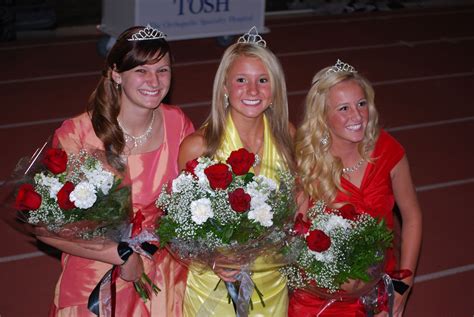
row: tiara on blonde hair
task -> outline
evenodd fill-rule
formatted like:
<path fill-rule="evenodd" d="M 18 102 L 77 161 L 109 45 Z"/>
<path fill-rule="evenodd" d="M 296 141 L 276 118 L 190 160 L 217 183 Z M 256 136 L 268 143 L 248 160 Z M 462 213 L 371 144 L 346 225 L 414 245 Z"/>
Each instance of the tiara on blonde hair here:
<path fill-rule="evenodd" d="M 239 37 L 237 43 L 242 43 L 253 44 L 258 45 L 265 48 L 266 46 L 266 42 L 258 33 L 256 26 L 253 26 L 248 32 Z"/>
<path fill-rule="evenodd" d="M 326 71 L 326 75 L 330 74 L 331 73 L 344 72 L 357 73 L 357 72 L 354 67 L 349 64 L 343 62 L 339 59 L 338 58 L 336 64 L 332 66 Z"/>
<path fill-rule="evenodd" d="M 166 38 L 166 34 L 148 24 L 145 28 L 133 34 L 132 35 L 131 37 L 126 40 L 130 41 L 138 41 L 149 40 L 164 39 Z"/>

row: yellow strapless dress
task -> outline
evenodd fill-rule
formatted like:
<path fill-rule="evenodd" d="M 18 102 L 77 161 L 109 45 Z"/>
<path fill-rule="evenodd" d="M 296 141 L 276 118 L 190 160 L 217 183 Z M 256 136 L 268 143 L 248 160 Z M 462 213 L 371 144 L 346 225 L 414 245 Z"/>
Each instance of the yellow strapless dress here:
<path fill-rule="evenodd" d="M 201 316 L 235 316 L 233 305 L 228 299 L 225 284 L 221 281 L 215 290 L 220 278 L 210 270 L 199 270 L 196 265 L 191 265 L 189 270 L 183 306 L 183 314 L 188 317 Z M 252 279 L 256 286 L 263 294 L 264 307 L 255 289 L 251 298 L 253 309 L 249 309 L 249 316 L 261 317 L 266 316 L 287 316 L 288 304 L 288 293 L 286 283 L 286 278 L 281 275 L 276 267 L 266 270 L 259 271 L 258 268 L 265 265 L 265 259 L 258 257 L 253 266 L 258 270 L 252 274 Z M 264 117 L 264 144 L 263 157 L 260 164 L 260 174 L 279 182 L 277 171 L 287 167 L 276 149 L 266 117 Z M 216 154 L 216 159 L 225 160 L 232 151 L 243 147 L 242 143 L 230 115 L 228 115 L 223 144 Z"/>

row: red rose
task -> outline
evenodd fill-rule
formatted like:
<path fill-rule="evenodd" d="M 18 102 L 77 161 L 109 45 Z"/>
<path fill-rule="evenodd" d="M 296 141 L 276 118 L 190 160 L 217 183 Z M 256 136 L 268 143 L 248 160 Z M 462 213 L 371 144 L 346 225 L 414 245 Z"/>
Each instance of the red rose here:
<path fill-rule="evenodd" d="M 132 227 L 131 238 L 133 238 L 142 232 L 142 224 L 145 219 L 140 209 L 135 213 L 135 215 L 132 221 Z"/>
<path fill-rule="evenodd" d="M 198 159 L 194 159 L 187 162 L 184 170 L 187 172 L 191 173 L 193 176 L 197 176 L 195 174 L 195 167 L 200 163 L 196 160 Z"/>
<path fill-rule="evenodd" d="M 68 181 L 67 181 L 59 191 L 58 190 L 57 197 L 57 201 L 60 208 L 64 210 L 69 210 L 77 207 L 75 205 L 69 198 L 71 192 L 73 191 L 75 187 L 73 183 Z"/>
<path fill-rule="evenodd" d="M 346 204 L 339 209 L 340 214 L 343 218 L 351 220 L 355 220 L 359 215 L 355 209 L 355 207 L 354 206 L 350 204 Z"/>
<path fill-rule="evenodd" d="M 246 149 L 242 148 L 232 152 L 226 162 L 232 167 L 234 174 L 239 175 L 245 175 L 251 168 L 255 161 L 255 154 L 248 152 Z"/>
<path fill-rule="evenodd" d="M 323 231 L 319 230 L 312 230 L 314 231 L 310 231 L 309 235 L 306 237 L 306 241 L 309 249 L 316 252 L 321 252 L 325 251 L 330 248 L 331 242 L 330 237 L 326 235 Z"/>
<path fill-rule="evenodd" d="M 15 209 L 22 210 L 20 211 L 35 210 L 40 207 L 42 201 L 42 197 L 38 193 L 34 191 L 33 185 L 29 184 L 24 184 L 20 186 L 14 205 Z"/>
<path fill-rule="evenodd" d="M 52 148 L 47 150 L 45 157 L 43 158 L 43 162 L 47 169 L 51 171 L 53 174 L 57 174 L 61 173 L 65 171 L 67 166 L 67 155 L 65 151 L 61 149 Z"/>
<path fill-rule="evenodd" d="M 237 212 L 240 213 L 247 211 L 250 207 L 251 196 L 245 192 L 242 188 L 239 188 L 228 194 L 229 200 L 232 209 Z"/>
<path fill-rule="evenodd" d="M 232 174 L 229 170 L 229 167 L 225 164 L 219 163 L 214 165 L 207 167 L 204 172 L 208 179 L 212 189 L 226 189 L 232 180 Z"/>
<path fill-rule="evenodd" d="M 303 220 L 303 214 L 299 213 L 301 214 L 298 214 L 294 224 L 294 228 L 293 229 L 296 233 L 298 235 L 304 235 L 309 231 L 311 224 L 310 222 Z"/>

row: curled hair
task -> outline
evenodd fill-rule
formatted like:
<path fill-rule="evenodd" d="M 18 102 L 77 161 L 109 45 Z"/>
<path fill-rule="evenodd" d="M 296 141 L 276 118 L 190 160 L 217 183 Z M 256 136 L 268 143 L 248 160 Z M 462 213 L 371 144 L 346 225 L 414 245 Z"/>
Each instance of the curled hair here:
<path fill-rule="evenodd" d="M 275 55 L 268 49 L 254 44 L 242 43 L 235 43 L 227 48 L 224 53 L 214 79 L 211 113 L 204 124 L 204 132 L 207 148 L 204 154 L 208 156 L 214 156 L 221 144 L 222 144 L 228 109 L 226 109 L 224 97 L 224 88 L 226 83 L 229 70 L 237 58 L 242 56 L 256 58 L 263 63 L 269 74 L 269 79 L 271 84 L 272 106 L 267 108 L 265 111 L 273 137 L 277 140 L 276 145 L 282 158 L 290 169 L 294 169 L 293 141 L 289 132 L 288 109 L 288 105 L 285 80 L 283 70 L 280 63 Z"/>
<path fill-rule="evenodd" d="M 106 152 L 109 158 L 116 157 L 122 153 L 124 149 L 125 143 L 124 135 L 118 124 L 117 118 L 120 112 L 121 100 L 121 88 L 116 85 L 112 78 L 112 70 L 121 73 L 127 71 L 141 65 L 158 63 L 166 54 L 170 54 L 170 48 L 166 40 L 161 39 L 138 41 L 127 41 L 132 35 L 145 27 L 141 26 L 135 26 L 124 31 L 119 37 L 107 56 L 101 78 L 95 89 L 89 99 L 89 104 L 87 109 L 91 117 L 92 124 L 96 135 L 103 143 Z M 118 168 L 118 162 L 109 162 Z"/>
<path fill-rule="evenodd" d="M 340 182 L 343 166 L 341 159 L 330 153 L 331 138 L 327 124 L 328 102 L 328 95 L 330 88 L 344 81 L 354 81 L 359 84 L 363 91 L 367 100 L 369 117 L 364 139 L 358 144 L 358 152 L 363 159 L 370 161 L 370 153 L 373 149 L 379 133 L 378 120 L 378 114 L 374 103 L 375 94 L 372 86 L 366 78 L 357 73 L 344 71 L 327 73 L 328 67 L 318 72 L 313 78 L 311 87 L 307 95 L 305 103 L 305 112 L 303 121 L 297 132 L 296 141 L 296 158 L 297 170 L 301 178 L 301 182 L 305 192 L 315 200 L 323 200 L 332 205 L 338 190 L 344 191 Z M 325 145 L 321 143 L 322 137 L 329 137 L 329 142 Z"/>

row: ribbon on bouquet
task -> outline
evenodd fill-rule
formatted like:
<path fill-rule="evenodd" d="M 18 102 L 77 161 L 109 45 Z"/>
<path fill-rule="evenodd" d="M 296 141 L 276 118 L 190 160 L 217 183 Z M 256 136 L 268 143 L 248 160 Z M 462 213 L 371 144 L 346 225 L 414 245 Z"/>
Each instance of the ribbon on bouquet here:
<path fill-rule="evenodd" d="M 256 291 L 260 298 L 263 306 L 265 306 L 263 299 L 263 295 L 253 282 L 250 271 L 248 266 L 243 266 L 240 271 L 235 277 L 237 281 L 235 282 L 224 282 L 226 288 L 217 288 L 222 280 L 219 280 L 212 294 L 204 302 L 201 306 L 196 315 L 196 317 L 202 317 L 209 316 L 214 311 L 215 307 L 219 302 L 221 298 L 229 297 L 232 302 L 236 316 L 237 317 L 247 317 L 249 313 L 249 308 L 252 307 L 251 297 L 254 291 Z"/>
<path fill-rule="evenodd" d="M 225 282 L 228 293 L 231 298 L 234 308 L 237 317 L 244 317 L 248 316 L 251 297 L 255 288 L 253 281 L 250 276 L 250 272 L 247 266 L 236 275 L 237 282 Z"/>
<path fill-rule="evenodd" d="M 394 287 L 392 281 L 392 279 L 389 274 L 386 273 L 382 275 L 381 281 L 367 294 L 361 297 L 360 300 L 364 305 L 367 312 L 367 316 L 370 317 L 374 316 L 374 314 L 383 311 L 387 311 L 389 316 L 389 317 L 393 317 L 394 295 Z"/>
<path fill-rule="evenodd" d="M 120 274 L 120 266 L 114 265 L 102 278 L 91 293 L 88 300 L 88 309 L 97 316 L 115 316 L 116 298 L 116 282 Z M 144 230 L 142 225 L 145 218 L 140 208 L 135 214 L 128 228 L 128 230 L 121 242 L 126 243 L 133 251 L 151 259 L 154 254 L 158 249 L 158 247 L 150 243 L 152 241 L 158 242 L 159 240 L 155 235 L 147 230 Z M 134 282 L 134 287 L 144 301 L 150 297 L 152 292 L 156 294 L 160 290 L 144 272 L 138 281 Z M 143 279 L 151 288 L 151 291 L 142 281 Z"/>
<path fill-rule="evenodd" d="M 392 281 L 392 279 L 389 274 L 385 273 L 382 276 L 380 281 L 366 294 L 360 297 L 359 300 L 364 306 L 366 311 L 367 317 L 373 317 L 374 313 L 378 313 L 382 311 L 387 311 L 389 316 L 389 317 L 393 317 L 394 293 L 394 287 Z M 327 300 L 323 307 L 318 313 L 317 317 L 321 316 L 322 313 L 335 302 L 344 300 L 341 298 L 332 298 Z"/>
<path fill-rule="evenodd" d="M 115 265 L 108 271 L 107 271 L 91 293 L 88 299 L 88 310 L 98 316 L 108 316 L 115 317 L 116 297 L 116 282 L 120 274 L 120 266 Z M 139 248 L 136 246 L 133 247 L 134 251 L 140 249 L 140 253 L 150 257 L 159 249 L 156 246 L 147 242 L 142 242 Z M 155 286 L 159 292 L 159 290 L 156 286 L 152 285 L 154 293 L 155 291 Z M 153 283 L 151 280 L 149 283 Z"/>

